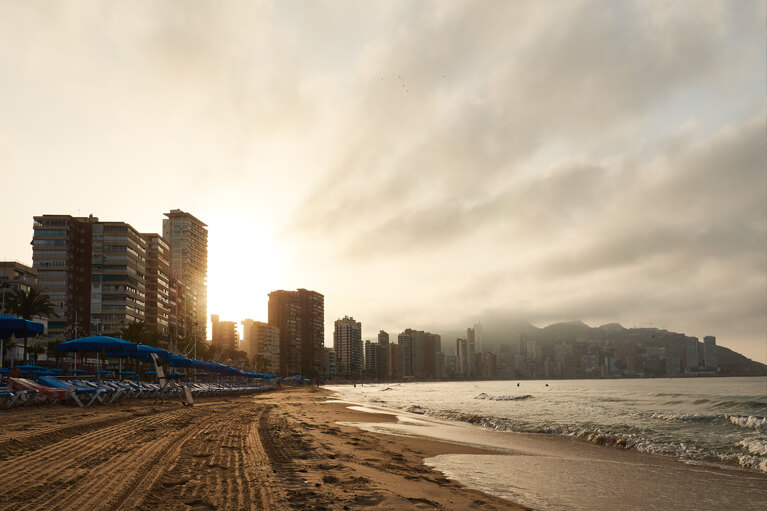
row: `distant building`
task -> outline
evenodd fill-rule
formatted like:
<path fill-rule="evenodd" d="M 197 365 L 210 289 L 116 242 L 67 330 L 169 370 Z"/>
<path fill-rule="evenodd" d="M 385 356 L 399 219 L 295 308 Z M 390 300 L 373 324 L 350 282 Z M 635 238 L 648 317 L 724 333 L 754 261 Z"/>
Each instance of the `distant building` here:
<path fill-rule="evenodd" d="M 704 364 L 706 369 L 711 369 L 715 370 L 718 369 L 718 360 L 717 353 L 716 336 L 705 336 L 703 349 L 704 353 Z"/>
<path fill-rule="evenodd" d="M 475 346 L 476 352 L 481 353 L 483 352 L 483 331 L 482 326 L 479 322 L 473 325 L 475 341 Z"/>
<path fill-rule="evenodd" d="M 468 328 L 466 342 L 467 340 L 467 355 L 468 363 L 466 375 L 472 377 L 476 375 L 476 353 L 478 352 L 476 348 L 476 332 L 474 328 Z"/>
<path fill-rule="evenodd" d="M 212 345 L 220 348 L 225 351 L 238 350 L 239 348 L 239 340 L 236 323 L 231 321 L 220 321 L 218 314 L 211 315 L 212 331 Z"/>
<path fill-rule="evenodd" d="M 242 320 L 243 329 L 243 333 L 241 346 L 258 371 L 269 374 L 277 374 L 279 371 L 279 364 L 280 336 L 279 329 L 266 323 L 255 321 L 251 319 Z"/>
<path fill-rule="evenodd" d="M 317 292 L 304 289 L 293 291 L 278 290 L 269 293 L 269 324 L 280 329 L 280 374 L 287 376 L 299 374 L 309 378 L 317 378 L 321 373 L 321 367 L 324 357 L 323 351 L 324 345 L 324 296 Z"/>
<path fill-rule="evenodd" d="M 170 272 L 185 286 L 185 314 L 188 318 L 186 328 L 188 334 L 198 341 L 207 339 L 207 278 L 208 256 L 208 234 L 207 225 L 192 215 L 175 208 L 164 215 L 168 218 L 163 219 L 163 237 L 169 247 Z"/>
<path fill-rule="evenodd" d="M 365 373 L 366 377 L 375 377 L 377 366 L 378 360 L 376 348 L 377 348 L 377 344 L 369 340 L 364 341 L 364 363 Z"/>
<path fill-rule="evenodd" d="M 686 337 L 684 344 L 684 366 L 685 372 L 693 372 L 698 370 L 698 361 L 699 357 L 698 346 L 699 342 L 697 337 Z"/>
<path fill-rule="evenodd" d="M 9 294 L 16 290 L 20 290 L 24 292 L 28 292 L 32 289 L 37 289 L 37 273 L 33 268 L 16 261 L 0 261 L 0 293 Z"/>
<path fill-rule="evenodd" d="M 185 345 L 187 340 L 186 333 L 187 317 L 185 313 L 185 285 L 170 273 L 168 280 L 168 294 L 169 316 L 168 326 L 169 334 L 169 349 L 174 352 L 179 352 L 180 348 Z M 196 354 L 196 350 L 192 353 Z"/>
<path fill-rule="evenodd" d="M 402 359 L 403 361 L 402 352 L 402 347 L 397 343 L 391 343 L 388 345 L 389 351 L 389 363 L 388 380 L 399 380 L 403 378 Z"/>
<path fill-rule="evenodd" d="M 468 376 L 469 372 L 469 361 L 468 356 L 467 343 L 466 339 L 458 338 L 456 340 L 457 373 L 459 376 L 464 377 Z"/>
<path fill-rule="evenodd" d="M 336 355 L 336 366 L 338 376 L 348 378 L 346 379 L 358 378 L 361 376 L 363 365 L 363 359 L 361 333 L 361 323 L 346 315 L 343 319 L 335 320 L 334 341 L 333 349 Z"/>
<path fill-rule="evenodd" d="M 415 377 L 414 362 L 415 349 L 414 344 L 414 339 L 411 330 L 408 329 L 398 335 L 398 344 L 400 348 L 402 373 L 402 377 L 406 379 L 412 379 Z"/>
<path fill-rule="evenodd" d="M 147 330 L 159 333 L 162 347 L 168 348 L 170 337 L 170 317 L 171 313 L 170 300 L 170 285 L 169 249 L 168 245 L 160 235 L 155 233 L 141 233 L 146 243 L 146 268 L 145 279 L 146 283 L 145 302 L 145 323 Z"/>
<path fill-rule="evenodd" d="M 389 351 L 390 335 L 381 329 L 378 334 L 378 361 L 377 374 L 379 374 L 381 378 L 387 378 L 389 373 L 389 367 L 390 363 L 389 356 Z"/>
<path fill-rule="evenodd" d="M 326 347 L 327 348 L 323 348 L 323 358 L 321 366 L 321 378 L 325 380 L 332 379 L 336 377 L 336 359 L 334 350 Z"/>

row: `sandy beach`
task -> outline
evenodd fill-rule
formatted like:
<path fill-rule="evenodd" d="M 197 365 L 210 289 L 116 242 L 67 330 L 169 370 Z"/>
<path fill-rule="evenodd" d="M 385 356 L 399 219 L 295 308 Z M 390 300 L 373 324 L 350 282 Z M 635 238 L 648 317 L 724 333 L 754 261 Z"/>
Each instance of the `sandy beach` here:
<path fill-rule="evenodd" d="M 155 404 L 140 400 L 82 409 L 69 406 L 37 406 L 0 412 L 0 509 L 93 510 L 141 509 L 205 510 L 218 509 L 524 509 L 511 502 L 463 487 L 423 464 L 423 459 L 444 454 L 494 454 L 486 450 L 448 443 L 372 433 L 338 423 L 397 421 L 394 416 L 350 410 L 345 404 L 327 402 L 328 391 L 316 388 L 297 388 L 253 396 L 199 399 L 192 408 L 173 402 Z"/>

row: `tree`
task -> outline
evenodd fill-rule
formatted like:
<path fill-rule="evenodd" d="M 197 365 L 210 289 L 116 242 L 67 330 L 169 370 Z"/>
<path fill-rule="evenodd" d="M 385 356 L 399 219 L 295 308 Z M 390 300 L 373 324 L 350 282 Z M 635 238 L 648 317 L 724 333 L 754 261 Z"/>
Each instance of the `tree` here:
<path fill-rule="evenodd" d="M 13 293 L 8 299 L 6 305 L 8 310 L 13 314 L 26 320 L 31 320 L 36 317 L 43 318 L 58 317 L 48 295 L 42 294 L 32 288 L 28 292 L 21 289 L 15 289 Z M 25 330 L 24 337 L 24 343 L 23 358 L 26 362 L 27 357 L 28 337 Z"/>
<path fill-rule="evenodd" d="M 120 334 L 123 339 L 150 346 L 157 347 L 161 336 L 158 332 L 148 329 L 143 321 L 138 321 L 125 326 L 120 330 Z"/>

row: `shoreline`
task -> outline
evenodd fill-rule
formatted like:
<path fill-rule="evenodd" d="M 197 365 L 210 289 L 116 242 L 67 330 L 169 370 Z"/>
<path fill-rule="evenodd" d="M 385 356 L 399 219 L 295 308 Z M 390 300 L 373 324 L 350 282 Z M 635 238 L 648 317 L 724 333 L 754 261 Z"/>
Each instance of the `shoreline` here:
<path fill-rule="evenodd" d="M 727 464 L 680 460 L 676 458 L 599 444 L 568 436 L 496 430 L 468 422 L 461 422 L 389 408 L 376 403 L 361 403 L 350 396 L 340 396 L 340 400 L 367 408 L 397 415 L 405 421 L 373 424 L 364 421 L 352 424 L 364 430 L 387 435 L 403 435 L 415 438 L 436 439 L 495 451 L 495 457 L 443 454 L 426 460 L 426 464 L 469 487 L 536 509 L 612 510 L 617 507 L 629 509 L 647 508 L 684 510 L 740 508 L 760 510 L 767 499 L 767 474 Z M 408 424 L 413 419 L 417 424 Z"/>

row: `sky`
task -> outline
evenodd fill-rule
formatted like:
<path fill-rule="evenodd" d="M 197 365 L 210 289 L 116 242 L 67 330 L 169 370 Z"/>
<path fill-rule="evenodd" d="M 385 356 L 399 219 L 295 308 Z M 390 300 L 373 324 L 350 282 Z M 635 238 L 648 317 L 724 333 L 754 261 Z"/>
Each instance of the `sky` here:
<path fill-rule="evenodd" d="M 161 232 L 163 213 L 178 207 L 209 224 L 209 311 L 231 321 L 266 320 L 268 291 L 304 287 L 325 294 L 326 345 L 332 345 L 333 320 L 350 314 L 363 323 L 363 339 L 412 328 L 447 334 L 481 321 L 487 336 L 504 337 L 499 325 L 518 317 L 539 326 L 567 320 L 663 328 L 697 336 L 716 335 L 718 343 L 767 363 L 767 236 L 765 3 L 761 1 L 402 1 L 127 1 L 0 1 L 0 180 L 4 205 L 0 221 L 0 259 L 31 263 L 32 216 L 42 214 L 94 215 L 105 221 L 126 221 L 142 232 Z"/>

